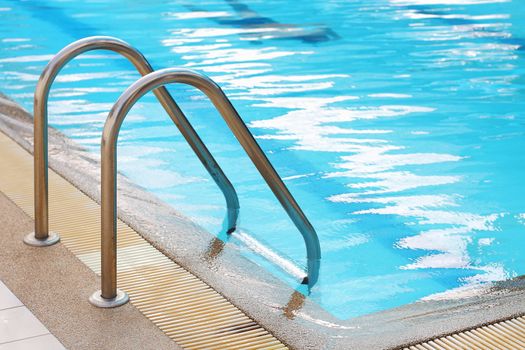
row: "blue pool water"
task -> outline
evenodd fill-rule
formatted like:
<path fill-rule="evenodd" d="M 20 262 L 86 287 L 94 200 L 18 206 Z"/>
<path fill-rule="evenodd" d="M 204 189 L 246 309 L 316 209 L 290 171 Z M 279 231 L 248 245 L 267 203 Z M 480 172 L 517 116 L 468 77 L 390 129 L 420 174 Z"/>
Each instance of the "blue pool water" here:
<path fill-rule="evenodd" d="M 179 1 L 0 1 L 0 90 L 32 110 L 32 94 L 39 74 L 51 56 L 71 41 L 93 35 L 112 35 L 128 41 L 142 51 L 156 69 L 180 65 L 203 72 L 215 79 L 225 90 L 319 233 L 323 255 L 320 279 L 309 297 L 341 320 L 421 300 L 469 295 L 480 286 L 525 274 L 525 166 L 525 8 L 521 0 L 357 0 L 288 2 L 271 0 L 262 1 L 210 0 L 201 2 Z M 134 181 L 154 193 L 219 237 L 226 208 L 222 195 L 151 94 L 134 107 L 123 127 L 119 143 L 119 169 Z M 297 280 L 277 266 L 274 254 L 303 267 L 305 253 L 303 240 L 205 96 L 188 87 L 172 86 L 170 90 L 235 185 L 241 201 L 241 230 L 233 238 L 245 255 L 302 292 Z M 125 59 L 103 51 L 87 53 L 67 66 L 55 84 L 49 106 L 50 124 L 98 154 L 101 130 L 107 113 L 122 91 L 139 76 Z M 267 249 L 263 256 L 252 249 L 260 244 Z"/>

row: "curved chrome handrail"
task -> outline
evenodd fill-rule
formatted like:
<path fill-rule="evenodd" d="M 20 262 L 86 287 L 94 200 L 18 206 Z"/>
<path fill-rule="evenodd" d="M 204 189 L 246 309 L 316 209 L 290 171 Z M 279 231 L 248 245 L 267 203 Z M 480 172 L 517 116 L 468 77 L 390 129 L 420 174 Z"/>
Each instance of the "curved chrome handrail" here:
<path fill-rule="evenodd" d="M 27 235 L 24 239 L 25 243 L 35 246 L 45 246 L 53 244 L 59 240 L 59 236 L 55 233 L 49 232 L 48 221 L 48 118 L 47 107 L 49 94 L 51 86 L 61 69 L 70 61 L 77 56 L 85 52 L 99 49 L 112 51 L 120 54 L 129 60 L 142 76 L 153 72 L 153 68 L 140 52 L 127 43 L 116 38 L 103 36 L 95 36 L 86 38 L 73 42 L 60 51 L 47 65 L 41 75 L 37 84 L 34 97 L 34 173 L 35 203 L 35 231 Z M 239 203 L 235 189 L 176 103 L 165 88 L 161 87 L 153 92 L 173 121 L 223 193 L 227 204 L 227 217 L 228 233 L 235 229 L 238 217 Z"/>
<path fill-rule="evenodd" d="M 317 234 L 307 218 L 277 173 L 229 100 L 219 86 L 209 78 L 194 71 L 186 69 L 175 69 L 171 68 L 153 72 L 141 78 L 129 87 L 119 98 L 112 108 L 106 121 L 102 135 L 101 152 L 101 188 L 102 198 L 101 202 L 102 220 L 102 250 L 101 259 L 102 289 L 94 293 L 90 299 L 93 304 L 104 307 L 112 307 L 117 303 L 123 292 L 117 289 L 116 279 L 117 275 L 116 253 L 117 233 L 117 199 L 116 195 L 117 185 L 117 141 L 120 128 L 122 123 L 130 109 L 143 95 L 152 90 L 170 83 L 180 83 L 193 86 L 205 93 L 212 102 L 223 118 L 294 223 L 301 233 L 305 241 L 307 253 L 307 278 L 304 282 L 311 287 L 318 281 L 321 253 Z"/>

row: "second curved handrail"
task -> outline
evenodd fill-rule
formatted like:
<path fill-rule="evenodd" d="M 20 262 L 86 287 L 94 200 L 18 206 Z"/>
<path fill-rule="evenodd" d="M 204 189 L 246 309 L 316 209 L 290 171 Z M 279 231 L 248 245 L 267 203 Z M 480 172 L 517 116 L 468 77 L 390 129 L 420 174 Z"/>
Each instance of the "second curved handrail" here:
<path fill-rule="evenodd" d="M 305 281 L 310 287 L 317 282 L 319 275 L 321 252 L 317 233 L 277 173 L 229 100 L 217 84 L 207 77 L 189 69 L 179 69 L 171 68 L 153 72 L 143 77 L 130 86 L 119 98 L 111 110 L 105 124 L 102 136 L 101 149 L 101 183 L 102 199 L 101 203 L 102 225 L 102 241 L 101 264 L 102 286 L 101 290 L 92 295 L 91 300 L 95 305 L 105 307 L 115 306 L 119 298 L 124 301 L 122 292 L 117 289 L 117 273 L 116 254 L 117 232 L 117 198 L 116 194 L 117 186 L 117 141 L 121 125 L 127 114 L 134 104 L 144 95 L 150 91 L 170 83 L 180 83 L 193 86 L 205 93 L 220 113 L 248 155 L 304 238 L 307 252 L 307 277 Z"/>
<path fill-rule="evenodd" d="M 129 60 L 142 76 L 153 72 L 153 68 L 142 54 L 129 44 L 116 38 L 104 36 L 95 36 L 86 38 L 73 42 L 61 50 L 47 65 L 41 75 L 37 84 L 34 97 L 34 179 L 35 201 L 35 231 L 27 235 L 24 239 L 25 243 L 35 246 L 44 246 L 56 243 L 59 239 L 57 234 L 49 232 L 48 221 L 48 118 L 47 107 L 49 94 L 51 86 L 61 69 L 70 61 L 77 56 L 85 52 L 99 49 L 112 51 L 120 54 Z M 171 96 L 165 87 L 154 90 L 155 95 L 173 121 L 223 193 L 227 204 L 227 226 L 228 232 L 235 230 L 239 209 L 239 202 L 235 189 L 205 145 Z"/>

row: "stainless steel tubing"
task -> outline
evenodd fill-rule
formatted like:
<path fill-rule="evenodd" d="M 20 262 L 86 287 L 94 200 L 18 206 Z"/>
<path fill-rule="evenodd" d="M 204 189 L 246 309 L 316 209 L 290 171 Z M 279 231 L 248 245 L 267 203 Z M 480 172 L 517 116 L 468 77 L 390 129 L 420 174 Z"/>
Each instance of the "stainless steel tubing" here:
<path fill-rule="evenodd" d="M 96 36 L 82 39 L 72 43 L 60 51 L 48 64 L 42 73 L 37 84 L 34 97 L 34 173 L 35 203 L 35 231 L 27 235 L 23 240 L 28 244 L 35 246 L 44 246 L 56 243 L 59 239 L 58 235 L 49 231 L 48 224 L 48 117 L 47 108 L 49 92 L 52 84 L 62 67 L 75 57 L 87 51 L 98 50 L 109 50 L 120 54 L 128 59 L 135 67 L 141 75 L 145 75 L 153 71 L 152 67 L 140 52 L 125 42 L 112 37 Z M 227 208 L 227 225 L 230 232 L 234 230 L 237 222 L 239 207 L 238 197 L 233 186 L 178 106 L 165 88 L 160 88 L 154 91 L 159 101 L 221 190 L 226 198 Z"/>
<path fill-rule="evenodd" d="M 101 149 L 102 185 L 102 200 L 101 204 L 102 216 L 102 290 L 101 294 L 103 298 L 114 298 L 117 292 L 116 285 L 116 245 L 117 199 L 116 195 L 117 185 L 117 141 L 120 128 L 122 123 L 130 109 L 143 95 L 152 90 L 170 83 L 180 83 L 193 86 L 205 93 L 220 113 L 250 158 L 303 236 L 306 245 L 307 255 L 307 280 L 302 282 L 312 286 L 318 281 L 321 254 L 318 236 L 307 218 L 277 173 L 229 100 L 217 84 L 207 77 L 191 70 L 185 69 L 164 69 L 149 74 L 143 77 L 130 86 L 119 98 L 111 110 L 105 124 L 102 137 Z"/>

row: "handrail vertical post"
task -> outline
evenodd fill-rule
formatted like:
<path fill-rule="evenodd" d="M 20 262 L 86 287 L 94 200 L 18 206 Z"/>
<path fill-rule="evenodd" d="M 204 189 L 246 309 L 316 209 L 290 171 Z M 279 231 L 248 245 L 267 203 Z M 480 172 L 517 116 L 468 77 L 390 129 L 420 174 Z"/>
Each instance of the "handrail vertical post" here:
<path fill-rule="evenodd" d="M 36 87 L 34 98 L 34 200 L 35 230 L 24 237 L 24 242 L 29 245 L 39 247 L 49 246 L 57 243 L 60 239 L 59 235 L 54 232 L 50 232 L 48 225 L 49 221 L 48 217 L 49 213 L 48 202 L 48 141 L 47 100 L 50 84 L 45 83 L 54 79 L 49 74 L 50 70 L 48 65 L 41 75 Z"/>
<path fill-rule="evenodd" d="M 128 295 L 117 287 L 117 200 L 116 193 L 117 189 L 116 150 L 116 144 L 103 137 L 101 147 L 101 213 L 102 217 L 101 226 L 102 231 L 101 240 L 101 289 L 92 294 L 89 300 L 93 305 L 104 308 L 115 307 L 125 304 L 129 299 Z"/>

